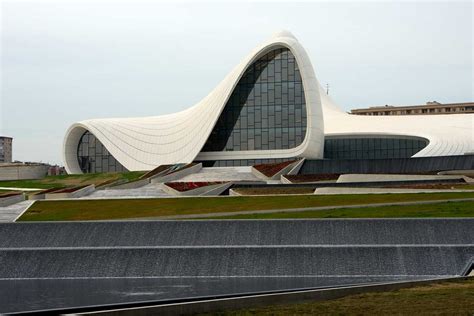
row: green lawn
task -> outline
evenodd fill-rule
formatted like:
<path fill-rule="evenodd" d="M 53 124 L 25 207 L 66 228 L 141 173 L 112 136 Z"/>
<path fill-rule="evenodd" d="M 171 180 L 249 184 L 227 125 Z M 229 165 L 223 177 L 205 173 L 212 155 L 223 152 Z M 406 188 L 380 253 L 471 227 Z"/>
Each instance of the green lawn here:
<path fill-rule="evenodd" d="M 315 218 L 397 218 L 408 217 L 412 218 L 425 217 L 474 217 L 474 200 L 467 202 L 444 202 L 432 204 L 411 205 L 389 206 L 378 206 L 359 208 L 346 208 L 330 210 L 320 210 L 296 212 L 280 212 L 261 214 L 255 214 L 228 216 L 217 216 L 204 219 L 292 219 Z"/>
<path fill-rule="evenodd" d="M 71 186 L 81 185 L 98 184 L 106 181 L 113 180 L 126 179 L 130 181 L 137 179 L 146 172 L 136 171 L 138 172 L 112 173 L 98 173 L 75 175 L 70 175 L 48 176 L 42 179 L 32 180 L 0 181 L 0 187 L 32 188 L 44 189 L 53 188 L 59 188 Z"/>
<path fill-rule="evenodd" d="M 339 299 L 289 304 L 279 304 L 263 307 L 210 313 L 198 315 L 218 315 L 222 316 L 239 315 L 328 315 L 474 315 L 474 277 L 462 281 L 441 283 L 378 293 L 367 293 L 347 296 Z"/>
<path fill-rule="evenodd" d="M 449 192 L 445 193 L 394 194 L 344 195 L 329 195 L 325 196 L 315 195 L 260 196 L 224 197 L 163 198 L 153 199 L 127 199 L 93 200 L 43 201 L 38 201 L 19 219 L 23 221 L 80 220 L 94 220 L 117 219 L 195 214 L 239 211 L 313 207 L 350 205 L 374 203 L 383 203 L 413 201 L 425 201 L 466 198 L 474 198 L 474 192 Z"/>

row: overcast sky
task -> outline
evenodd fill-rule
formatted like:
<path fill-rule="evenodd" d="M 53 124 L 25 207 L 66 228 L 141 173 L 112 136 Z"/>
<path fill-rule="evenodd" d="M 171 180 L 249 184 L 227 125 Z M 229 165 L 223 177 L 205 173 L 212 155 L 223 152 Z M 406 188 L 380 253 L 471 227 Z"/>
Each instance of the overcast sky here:
<path fill-rule="evenodd" d="M 286 29 L 292 32 L 307 50 L 321 84 L 329 83 L 331 96 L 345 109 L 388 104 L 396 105 L 423 104 L 427 101 L 460 102 L 473 100 L 473 6 L 471 1 L 421 2 L 292 2 L 226 3 L 213 2 L 167 3 L 128 1 L 28 1 L 1 1 L 2 23 L 1 27 L 2 51 L 1 76 L 0 133 L 14 137 L 14 160 L 61 163 L 61 147 L 65 130 L 75 121 L 92 118 L 158 115 L 182 110 L 194 104 L 210 92 L 245 55 L 276 31 Z"/>

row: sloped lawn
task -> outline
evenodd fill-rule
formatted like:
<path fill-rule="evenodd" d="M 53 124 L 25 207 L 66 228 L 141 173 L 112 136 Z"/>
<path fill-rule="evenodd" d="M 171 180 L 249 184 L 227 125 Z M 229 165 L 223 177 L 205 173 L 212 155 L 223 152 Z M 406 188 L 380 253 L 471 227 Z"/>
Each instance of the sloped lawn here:
<path fill-rule="evenodd" d="M 195 197 L 140 199 L 79 200 L 43 201 L 37 201 L 19 220 L 26 221 L 73 220 L 98 220 L 166 216 L 240 211 L 263 210 L 333 206 L 415 201 L 426 201 L 454 199 L 474 198 L 474 192 L 450 192 L 446 193 L 393 194 L 345 195 L 330 195 L 326 196 L 312 195 L 249 196 L 229 197 Z"/>

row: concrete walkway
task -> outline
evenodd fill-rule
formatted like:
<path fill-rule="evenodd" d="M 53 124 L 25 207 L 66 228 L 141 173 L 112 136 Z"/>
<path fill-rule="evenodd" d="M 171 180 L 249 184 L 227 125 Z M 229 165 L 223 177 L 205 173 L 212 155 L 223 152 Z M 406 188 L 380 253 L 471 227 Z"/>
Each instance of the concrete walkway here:
<path fill-rule="evenodd" d="M 29 207 L 34 203 L 34 201 L 26 200 L 28 201 L 24 201 L 4 207 L 0 207 L 0 222 L 13 222 Z"/>
<path fill-rule="evenodd" d="M 91 194 L 83 197 L 80 199 L 108 199 L 121 198 L 125 199 L 132 198 L 152 198 L 169 197 L 171 196 L 161 189 L 161 185 L 151 183 L 138 188 L 128 189 L 111 189 L 97 190 Z"/>
<path fill-rule="evenodd" d="M 179 179 L 171 182 L 197 182 L 220 181 L 243 181 L 262 182 L 263 180 L 255 176 L 251 171 L 251 167 L 204 167 L 199 172 L 191 174 Z"/>
<path fill-rule="evenodd" d="M 469 198 L 465 199 L 450 199 L 427 201 L 394 202 L 388 203 L 381 203 L 365 204 L 353 205 L 331 206 L 316 207 L 298 208 L 282 209 L 260 210 L 241 211 L 231 212 L 222 212 L 198 214 L 179 215 L 171 216 L 163 216 L 147 218 L 135 218 L 123 219 L 126 220 L 150 220 L 173 219 L 194 219 L 214 217 L 222 217 L 240 215 L 262 214 L 275 213 L 300 212 L 309 211 L 322 211 L 329 210 L 361 208 L 369 207 L 392 206 L 415 205 L 434 204 L 446 202 L 473 202 L 473 208 L 474 206 L 474 198 Z"/>

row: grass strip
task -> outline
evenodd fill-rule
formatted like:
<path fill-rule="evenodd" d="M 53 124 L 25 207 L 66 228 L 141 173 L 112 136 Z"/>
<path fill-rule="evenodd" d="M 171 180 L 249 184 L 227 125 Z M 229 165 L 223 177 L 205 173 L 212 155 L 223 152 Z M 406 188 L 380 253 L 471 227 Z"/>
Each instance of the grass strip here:
<path fill-rule="evenodd" d="M 394 194 L 342 195 L 313 195 L 261 196 L 215 197 L 170 198 L 140 199 L 117 199 L 83 200 L 37 201 L 19 220 L 24 221 L 86 220 L 95 220 L 118 219 L 196 214 L 240 211 L 263 210 L 331 206 L 356 205 L 362 204 L 419 201 L 428 201 L 453 199 L 474 198 L 474 193 L 456 192 L 441 193 Z"/>
<path fill-rule="evenodd" d="M 474 201 L 458 202 L 453 201 L 451 202 L 444 202 L 431 204 L 409 205 L 387 206 L 377 206 L 358 208 L 345 208 L 329 210 L 321 210 L 294 212 L 280 212 L 260 214 L 246 214 L 230 216 L 214 216 L 199 219 L 299 219 L 322 218 L 418 218 L 441 217 L 474 217 Z"/>
<path fill-rule="evenodd" d="M 133 172 L 115 173 L 96 173 L 76 175 L 70 175 L 48 176 L 42 179 L 30 180 L 22 180 L 0 181 L 0 187 L 27 188 L 49 189 L 50 188 L 61 188 L 73 186 L 83 185 L 98 184 L 107 181 L 124 179 L 132 181 L 137 179 L 146 172 L 138 171 Z"/>
<path fill-rule="evenodd" d="M 474 278 L 460 281 L 453 281 L 385 292 L 350 295 L 339 299 L 290 304 L 279 304 L 263 307 L 217 312 L 213 312 L 212 315 L 228 316 L 233 315 L 258 315 L 262 316 L 271 315 L 474 315 Z M 198 314 L 202 316 L 210 314 Z"/>

